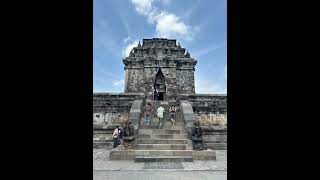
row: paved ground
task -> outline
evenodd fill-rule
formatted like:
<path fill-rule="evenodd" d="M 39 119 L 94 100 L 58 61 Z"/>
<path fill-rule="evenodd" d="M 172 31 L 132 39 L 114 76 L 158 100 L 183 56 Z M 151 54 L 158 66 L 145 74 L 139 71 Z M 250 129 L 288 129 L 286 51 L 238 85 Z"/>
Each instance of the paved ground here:
<path fill-rule="evenodd" d="M 109 151 L 102 149 L 93 149 L 93 174 L 94 180 L 159 180 L 191 180 L 196 179 L 205 180 L 209 179 L 216 180 L 227 180 L 227 154 L 226 150 L 221 150 L 217 151 L 217 161 L 196 161 L 192 162 L 172 163 L 147 163 L 149 164 L 141 163 L 135 163 L 132 161 L 109 161 Z"/>

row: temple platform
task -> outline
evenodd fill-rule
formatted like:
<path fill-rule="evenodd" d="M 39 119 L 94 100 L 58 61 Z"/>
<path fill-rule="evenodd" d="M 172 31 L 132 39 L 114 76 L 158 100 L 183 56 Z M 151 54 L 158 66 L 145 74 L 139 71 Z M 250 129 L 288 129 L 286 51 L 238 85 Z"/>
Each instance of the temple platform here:
<path fill-rule="evenodd" d="M 184 128 L 184 122 L 180 120 L 175 123 L 175 126 L 172 126 L 170 122 L 164 122 L 163 127 L 159 129 L 155 127 L 142 126 L 139 130 L 137 137 L 134 142 L 133 147 L 129 149 L 124 148 L 123 146 L 118 146 L 117 148 L 110 150 L 110 160 L 134 160 L 134 162 L 193 162 L 193 160 L 216 160 L 216 152 L 213 150 L 207 149 L 209 150 L 197 151 L 192 149 L 192 141 L 188 139 L 187 131 Z M 141 118 L 141 124 L 145 123 L 144 122 L 144 118 Z M 159 122 L 154 122 L 151 124 L 156 124 Z"/>

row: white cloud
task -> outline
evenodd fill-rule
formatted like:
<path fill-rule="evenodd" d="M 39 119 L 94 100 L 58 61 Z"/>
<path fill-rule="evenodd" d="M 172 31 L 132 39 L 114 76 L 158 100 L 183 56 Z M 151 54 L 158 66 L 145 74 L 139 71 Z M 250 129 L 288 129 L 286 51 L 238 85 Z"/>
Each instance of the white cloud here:
<path fill-rule="evenodd" d="M 120 80 L 114 80 L 113 83 L 114 86 L 123 86 L 124 84 L 124 80 L 122 79 Z"/>
<path fill-rule="evenodd" d="M 114 91 L 119 92 L 123 92 L 124 90 L 124 86 L 125 82 L 124 79 L 120 79 L 122 80 L 114 80 L 113 83 Z"/>
<path fill-rule="evenodd" d="M 162 11 L 161 14 L 157 15 L 155 19 L 156 23 L 156 28 L 157 36 L 167 38 L 171 38 L 176 35 L 187 35 L 188 29 L 187 25 L 180 20 L 175 14 L 171 14 L 164 11 Z"/>
<path fill-rule="evenodd" d="M 137 12 L 143 15 L 147 15 L 152 9 L 152 4 L 154 0 L 132 0 L 132 2 L 134 5 Z"/>
<path fill-rule="evenodd" d="M 172 13 L 167 12 L 156 7 L 152 5 L 153 1 L 154 0 L 132 0 L 133 5 L 134 5 L 137 12 L 147 17 L 147 22 L 151 24 L 155 24 L 155 36 L 163 38 L 182 38 L 188 41 L 193 39 L 194 33 L 199 31 L 201 29 L 197 28 L 195 29 L 191 27 L 181 20 L 181 18 L 176 15 Z M 165 1 L 162 2 L 168 3 L 169 1 L 165 2 Z"/>
<path fill-rule="evenodd" d="M 131 39 L 129 35 L 128 37 L 123 40 L 124 44 L 125 44 Z"/>
<path fill-rule="evenodd" d="M 128 57 L 130 53 L 130 51 L 134 48 L 132 47 L 136 47 L 138 43 L 137 39 L 136 41 L 135 41 L 132 43 L 130 43 L 123 49 L 122 54 L 123 57 Z"/>

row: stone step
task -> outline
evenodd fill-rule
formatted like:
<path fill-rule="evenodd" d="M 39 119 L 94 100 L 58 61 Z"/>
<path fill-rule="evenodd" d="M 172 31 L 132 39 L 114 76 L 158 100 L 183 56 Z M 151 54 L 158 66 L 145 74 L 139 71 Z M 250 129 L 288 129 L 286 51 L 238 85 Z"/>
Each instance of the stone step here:
<path fill-rule="evenodd" d="M 181 130 L 169 129 L 139 129 L 139 134 L 148 134 L 146 135 L 155 134 L 187 134 L 187 131 L 183 130 L 179 129 Z"/>
<path fill-rule="evenodd" d="M 114 144 L 112 143 L 114 142 L 110 142 L 104 141 L 106 142 L 101 142 L 97 141 L 99 142 L 93 142 L 93 148 L 98 149 L 112 149 Z"/>
<path fill-rule="evenodd" d="M 140 150 L 186 150 L 187 148 L 187 144 L 136 144 L 136 145 L 135 149 Z"/>
<path fill-rule="evenodd" d="M 193 150 L 134 150 L 135 152 L 135 156 L 192 156 L 192 154 Z"/>
<path fill-rule="evenodd" d="M 185 139 L 187 138 L 187 134 L 148 134 L 150 135 L 146 134 L 140 134 L 139 133 L 138 138 L 144 138 L 159 139 Z"/>
<path fill-rule="evenodd" d="M 184 139 L 156 139 L 144 138 L 140 138 L 136 140 L 136 144 L 189 144 L 189 140 L 190 141 L 192 140 Z"/>
<path fill-rule="evenodd" d="M 162 156 L 168 156 L 172 157 L 179 156 L 192 156 L 193 160 L 216 160 L 216 155 L 215 151 L 211 150 L 198 151 L 188 150 L 120 150 L 114 149 L 110 151 L 110 160 L 133 160 L 137 157 L 152 157 L 156 158 Z"/>
<path fill-rule="evenodd" d="M 227 137 L 226 135 L 220 136 L 222 135 L 218 136 L 220 135 L 212 135 L 210 136 L 203 136 L 204 143 L 205 142 L 227 142 Z"/>
<path fill-rule="evenodd" d="M 170 115 L 168 114 L 164 114 L 164 122 L 169 122 L 171 123 Z M 152 117 L 151 119 L 151 123 L 158 123 L 159 121 L 160 120 L 156 117 Z M 184 121 L 180 119 L 176 119 L 175 124 L 183 125 L 184 123 Z M 145 123 L 145 117 L 142 117 L 140 120 L 141 123 Z"/>
<path fill-rule="evenodd" d="M 167 125 L 163 125 L 161 129 L 168 130 L 185 130 L 185 127 L 183 126 L 175 126 Z M 142 129 L 159 129 L 157 124 L 155 125 L 151 124 L 149 127 L 145 125 L 141 125 L 139 129 L 139 131 Z"/>
<path fill-rule="evenodd" d="M 227 150 L 227 143 L 205 143 L 207 147 L 208 148 L 214 150 Z"/>
<path fill-rule="evenodd" d="M 146 156 L 136 156 L 134 159 L 135 162 L 193 162 L 193 157 L 191 156 L 159 156 L 155 157 L 151 156 L 150 157 Z"/>
<path fill-rule="evenodd" d="M 135 160 L 133 159 L 137 156 L 151 157 L 168 156 L 192 156 L 193 152 L 192 150 L 111 150 L 110 153 L 110 160 Z"/>
<path fill-rule="evenodd" d="M 175 130 L 185 130 L 185 126 L 165 126 L 161 129 Z"/>
<path fill-rule="evenodd" d="M 176 121 L 174 125 L 175 126 L 184 126 L 184 122 L 182 121 Z M 169 120 L 167 121 L 166 122 L 165 120 L 164 125 L 171 127 L 172 126 L 172 122 Z M 158 124 L 158 121 L 157 122 Z"/>

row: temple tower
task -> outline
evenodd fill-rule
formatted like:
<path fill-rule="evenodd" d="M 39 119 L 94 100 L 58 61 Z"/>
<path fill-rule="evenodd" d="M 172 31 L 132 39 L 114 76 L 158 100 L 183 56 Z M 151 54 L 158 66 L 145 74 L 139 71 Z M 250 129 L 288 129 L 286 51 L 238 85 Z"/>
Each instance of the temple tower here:
<path fill-rule="evenodd" d="M 179 43 L 177 44 L 175 39 L 154 38 L 152 39 L 143 39 L 142 44 L 139 42 L 137 46 L 132 49 L 129 56 L 123 59 L 123 62 L 125 66 L 125 93 L 145 93 L 149 98 L 153 98 L 153 93 L 156 89 L 159 93 L 159 100 L 174 100 L 178 94 L 195 94 L 195 87 L 194 76 L 195 66 L 197 62 L 195 59 L 191 58 L 189 53 L 186 49 L 181 47 Z"/>

